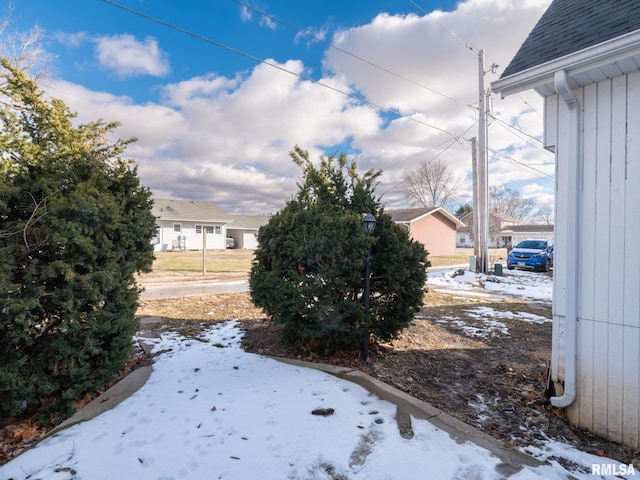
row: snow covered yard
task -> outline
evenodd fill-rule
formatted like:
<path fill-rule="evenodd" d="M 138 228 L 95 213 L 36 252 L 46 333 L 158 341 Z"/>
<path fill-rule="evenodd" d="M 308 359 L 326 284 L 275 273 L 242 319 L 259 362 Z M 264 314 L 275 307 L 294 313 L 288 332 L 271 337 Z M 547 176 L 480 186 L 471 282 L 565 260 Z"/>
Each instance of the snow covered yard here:
<path fill-rule="evenodd" d="M 238 479 L 349 480 L 360 479 L 504 479 L 498 466 L 501 461 L 487 450 L 470 443 L 457 444 L 448 434 L 424 420 L 412 419 L 413 438 L 402 437 L 394 405 L 381 400 L 360 386 L 313 369 L 289 365 L 246 351 L 251 330 L 245 321 L 234 321 L 209 325 L 180 334 L 169 330 L 153 341 L 158 354 L 151 378 L 136 394 L 103 415 L 62 431 L 0 467 L 0 479 Z M 564 421 L 548 416 L 538 402 L 540 380 L 526 368 L 539 364 L 546 354 L 535 343 L 522 362 L 513 356 L 535 338 L 545 339 L 550 328 L 550 277 L 532 272 L 507 272 L 499 281 L 469 273 L 455 275 L 454 270 L 429 275 L 428 287 L 435 293 L 446 292 L 442 305 L 423 309 L 423 314 L 394 345 L 394 352 L 374 354 L 367 373 L 463 418 L 482 430 L 547 463 L 539 468 L 525 467 L 509 479 L 632 478 L 629 465 L 598 455 L 600 447 L 587 451 L 576 448 L 575 438 L 557 434 Z M 212 296 L 205 301 L 207 310 L 238 295 Z M 264 325 L 252 335 L 264 335 L 269 326 Z M 330 415 L 312 415 L 315 410 Z M 261 340 L 274 343 L 271 336 Z M 512 423 L 500 424 L 505 417 Z"/>
<path fill-rule="evenodd" d="M 500 461 L 488 451 L 470 443 L 457 444 L 448 434 L 424 420 L 413 420 L 414 437 L 409 439 L 401 437 L 394 417 L 395 406 L 377 398 L 359 386 L 319 371 L 286 364 L 241 350 L 240 323 L 231 321 L 208 328 L 195 338 L 167 332 L 154 342 L 159 353 L 152 376 L 138 392 L 113 409 L 91 420 L 59 432 L 0 468 L 0 479 L 204 479 L 315 479 L 319 480 L 376 479 L 492 479 L 505 478 L 495 470 Z M 564 479 L 570 473 L 557 462 L 536 468 L 525 467 L 510 479 Z M 572 459 L 582 470 L 603 459 L 550 443 L 545 451 L 538 449 L 534 453 L 541 458 L 550 457 L 568 449 Z M 573 470 L 572 474 L 579 478 L 593 478 Z M 312 415 L 317 408 L 333 414 Z"/>

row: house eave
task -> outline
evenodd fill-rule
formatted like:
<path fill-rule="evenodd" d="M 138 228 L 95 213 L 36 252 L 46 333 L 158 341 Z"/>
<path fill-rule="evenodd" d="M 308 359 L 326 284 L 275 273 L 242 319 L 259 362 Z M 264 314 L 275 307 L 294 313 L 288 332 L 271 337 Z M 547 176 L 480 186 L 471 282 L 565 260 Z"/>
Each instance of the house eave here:
<path fill-rule="evenodd" d="M 501 93 L 501 98 L 534 88 L 541 96 L 555 95 L 554 80 L 555 71 L 566 70 L 572 88 L 588 85 L 609 78 L 640 70 L 640 29 L 630 33 L 579 51 L 574 53 L 500 79 L 491 83 L 493 92 Z"/>
<path fill-rule="evenodd" d="M 214 218 L 209 219 L 207 218 L 188 218 L 176 216 L 177 217 L 159 216 L 161 217 L 156 217 L 158 221 L 179 222 L 193 222 L 199 224 L 211 223 L 214 224 L 226 224 L 233 223 L 233 220 Z"/>

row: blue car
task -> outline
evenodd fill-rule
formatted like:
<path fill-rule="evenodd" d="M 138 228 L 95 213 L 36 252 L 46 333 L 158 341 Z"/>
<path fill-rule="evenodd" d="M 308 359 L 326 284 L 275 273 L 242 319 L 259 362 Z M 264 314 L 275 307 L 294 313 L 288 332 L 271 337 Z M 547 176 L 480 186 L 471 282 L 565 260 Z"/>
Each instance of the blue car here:
<path fill-rule="evenodd" d="M 532 268 L 541 271 L 547 272 L 553 267 L 554 257 L 554 245 L 552 240 L 527 239 L 520 242 L 509 252 L 507 259 L 507 265 L 508 269 L 513 269 L 517 267 L 526 268 Z"/>

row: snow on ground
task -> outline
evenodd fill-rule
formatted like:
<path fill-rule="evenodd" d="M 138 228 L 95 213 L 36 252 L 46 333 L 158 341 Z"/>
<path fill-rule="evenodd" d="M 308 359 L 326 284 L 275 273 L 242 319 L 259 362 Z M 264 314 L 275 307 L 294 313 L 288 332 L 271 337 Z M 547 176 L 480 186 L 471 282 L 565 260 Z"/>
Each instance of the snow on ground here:
<path fill-rule="evenodd" d="M 479 338 L 506 337 L 510 335 L 507 325 L 496 319 L 512 319 L 530 323 L 535 323 L 539 324 L 551 322 L 551 318 L 527 312 L 521 312 L 499 311 L 489 307 L 476 307 L 463 310 L 467 316 L 475 320 L 477 324 L 469 325 L 466 320 L 462 320 L 456 317 L 448 316 L 444 316 L 435 323 L 439 325 L 453 325 L 461 329 L 467 336 Z"/>
<path fill-rule="evenodd" d="M 552 277 L 544 273 L 518 270 L 508 271 L 502 276 L 489 275 L 471 272 L 463 269 L 453 268 L 438 272 L 429 272 L 426 283 L 427 287 L 435 290 L 463 295 L 477 296 L 490 295 L 506 295 L 535 301 L 551 303 L 553 282 Z M 473 307 L 464 310 L 467 316 L 475 320 L 474 324 L 470 325 L 467 321 L 448 316 L 442 318 L 436 323 L 454 325 L 471 337 L 479 338 L 504 337 L 509 335 L 508 327 L 499 319 L 514 319 L 526 322 L 537 323 L 551 322 L 550 318 L 526 312 L 499 311 L 489 307 Z"/>
<path fill-rule="evenodd" d="M 522 270 L 505 270 L 503 276 L 489 275 L 471 272 L 467 270 L 453 268 L 446 270 L 428 273 L 426 285 L 435 289 L 454 292 L 461 294 L 467 293 L 475 295 L 483 293 L 502 295 L 508 295 L 530 300 L 551 302 L 552 296 L 553 278 L 548 274 L 539 272 Z M 458 276 L 458 272 L 463 273 Z"/>
<path fill-rule="evenodd" d="M 457 327 L 465 333 L 468 337 L 481 338 L 505 337 L 509 335 L 508 328 L 504 323 L 491 319 L 493 318 L 478 317 L 479 325 L 470 325 L 464 320 L 449 316 L 443 316 L 441 319 L 436 321 L 436 325 L 452 325 Z"/>
<path fill-rule="evenodd" d="M 243 351 L 240 347 L 241 332 L 234 321 L 212 327 L 200 339 L 186 338 L 176 334 L 166 334 L 156 341 L 155 351 L 159 352 L 151 377 L 140 390 L 114 408 L 93 419 L 71 427 L 47 439 L 0 468 L 0 479 L 151 479 L 158 480 L 181 479 L 341 480 L 358 479 L 502 479 L 494 468 L 501 462 L 488 451 L 471 443 L 459 444 L 427 421 L 413 419 L 414 438 L 408 440 L 400 436 L 395 419 L 395 406 L 373 396 L 360 386 L 319 371 L 290 365 Z M 557 463 L 536 468 L 527 467 L 511 478 L 518 480 L 567 478 L 567 471 Z M 312 409 L 335 409 L 331 416 L 311 415 Z"/>
<path fill-rule="evenodd" d="M 424 420 L 412 419 L 414 438 L 401 438 L 395 419 L 395 405 L 378 399 L 360 386 L 316 370 L 286 364 L 261 356 L 244 352 L 240 347 L 241 333 L 237 322 L 215 325 L 196 339 L 170 333 L 155 341 L 154 351 L 159 352 L 151 377 L 140 390 L 114 408 L 93 419 L 71 427 L 47 439 L 0 468 L 0 479 L 82 480 L 141 479 L 166 480 L 175 479 L 348 480 L 427 479 L 503 479 L 494 468 L 501 462 L 487 450 L 470 443 L 457 444 L 448 434 Z M 612 460 L 581 452 L 568 445 L 551 440 L 542 447 L 529 447 L 522 450 L 549 463 L 537 468 L 527 467 L 511 477 L 515 480 L 576 478 L 580 479 L 611 478 L 629 468 Z M 506 275 L 499 284 L 469 273 L 455 277 L 444 272 L 438 275 L 430 274 L 429 284 L 457 290 L 479 290 L 483 281 L 488 290 L 525 293 L 529 298 L 550 300 L 550 278 L 525 271 Z M 475 312 L 478 316 L 496 317 L 503 312 L 477 308 Z M 491 400 L 478 397 L 477 409 L 491 408 Z M 318 408 L 335 410 L 330 416 L 311 415 Z M 612 475 L 592 476 L 592 465 Z M 574 465 L 569 473 L 562 465 Z M 532 316 L 529 321 L 544 321 Z M 570 463 L 559 463 L 561 457 Z"/>

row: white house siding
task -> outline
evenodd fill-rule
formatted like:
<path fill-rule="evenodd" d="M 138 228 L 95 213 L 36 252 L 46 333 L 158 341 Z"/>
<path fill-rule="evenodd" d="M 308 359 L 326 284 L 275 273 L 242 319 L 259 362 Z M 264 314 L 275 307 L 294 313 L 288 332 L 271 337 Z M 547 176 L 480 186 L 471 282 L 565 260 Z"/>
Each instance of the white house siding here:
<path fill-rule="evenodd" d="M 556 192 L 556 267 L 554 273 L 554 320 L 552 348 L 552 380 L 564 381 L 566 288 L 577 269 L 578 277 L 577 396 L 567 412 L 572 423 L 634 448 L 640 448 L 640 250 L 639 246 L 640 232 L 640 73 L 634 73 L 573 90 L 580 103 L 582 134 L 582 165 L 581 194 L 578 206 L 580 214 L 579 241 L 581 245 L 578 265 L 565 265 L 561 260 L 569 249 L 578 245 L 567 245 L 567 191 Z M 577 179 L 568 178 L 568 160 L 566 152 L 569 118 L 566 106 L 554 96 L 546 99 L 546 142 L 556 142 L 557 184 L 568 185 Z"/>
<path fill-rule="evenodd" d="M 206 234 L 206 249 L 225 249 L 226 245 L 225 241 L 226 235 L 226 225 L 222 224 L 195 222 L 173 221 L 158 221 L 158 243 L 155 247 L 156 252 L 165 249 L 172 250 L 173 241 L 178 240 L 178 236 L 185 238 L 185 250 L 202 250 L 203 246 L 203 237 L 202 233 L 196 233 L 195 225 L 201 225 L 212 226 L 216 225 L 220 226 L 220 234 Z M 181 229 L 180 233 L 174 231 L 174 224 L 181 224 Z"/>

